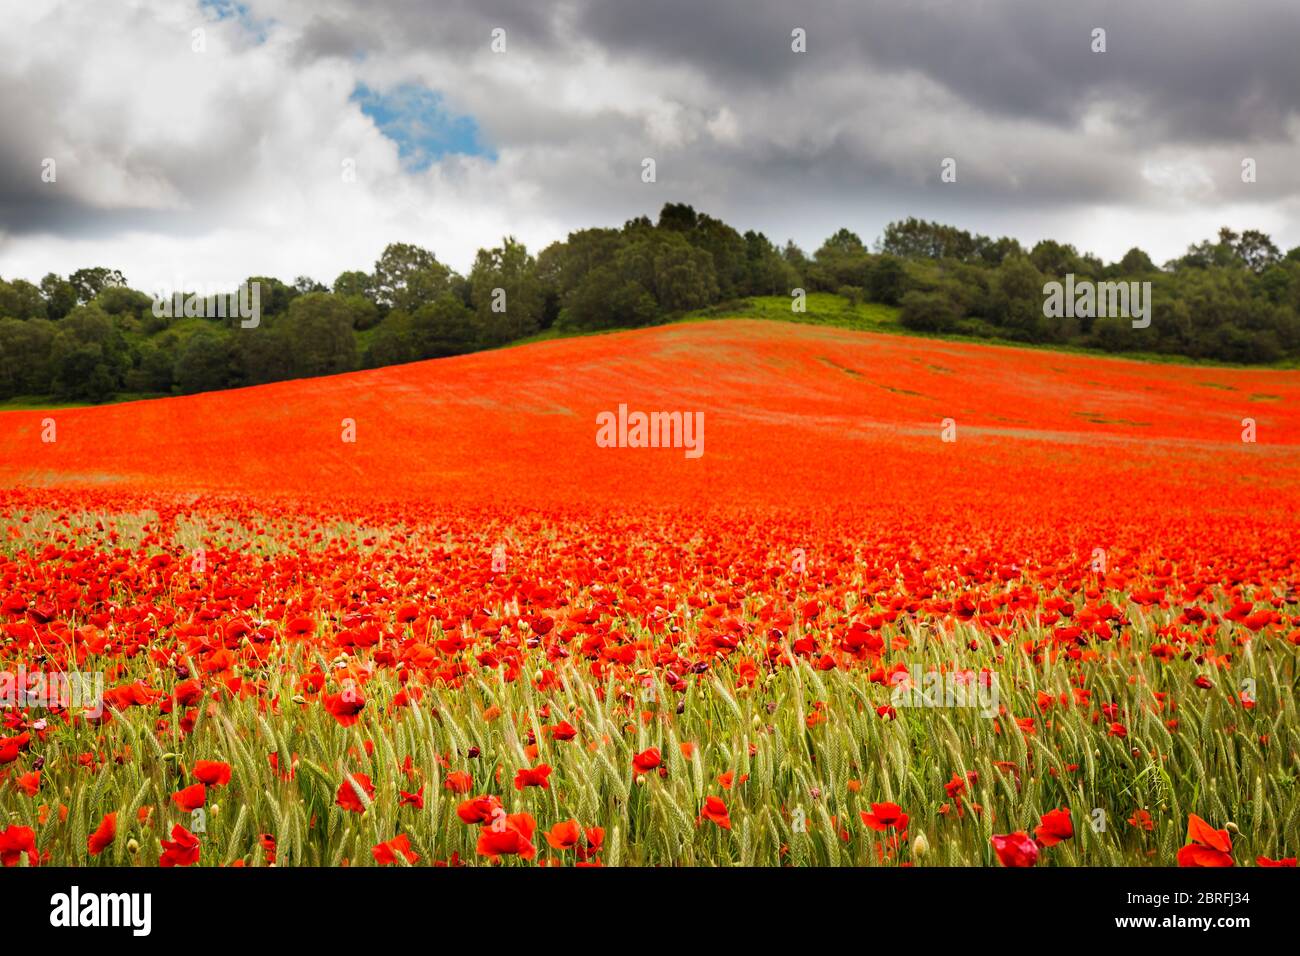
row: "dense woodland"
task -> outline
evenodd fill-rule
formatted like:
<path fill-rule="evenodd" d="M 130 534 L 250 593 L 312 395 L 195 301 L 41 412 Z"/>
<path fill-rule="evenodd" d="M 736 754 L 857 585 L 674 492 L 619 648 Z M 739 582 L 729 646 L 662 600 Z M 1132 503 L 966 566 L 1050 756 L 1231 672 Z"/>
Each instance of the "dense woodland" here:
<path fill-rule="evenodd" d="M 838 231 L 810 256 L 791 242 L 780 248 L 759 232 L 743 233 L 686 205 L 667 204 L 656 223 L 643 216 L 618 228 L 583 229 L 533 255 L 513 238 L 479 252 L 467 277 L 450 270 L 430 251 L 408 244 L 389 244 L 370 271 L 344 271 L 329 287 L 307 276 L 288 283 L 259 276 L 261 315 L 257 328 L 242 328 L 239 319 L 155 315 L 153 296 L 132 289 L 119 271 L 100 267 L 46 277 L 39 283 L 0 280 L 0 400 L 23 398 L 100 402 L 122 395 L 191 393 L 408 362 L 500 346 L 554 329 L 554 334 L 644 326 L 705 308 L 759 296 L 791 296 L 796 289 L 837 293 L 852 301 L 896 305 L 900 324 L 912 331 L 1250 363 L 1300 359 L 1300 246 L 1284 255 L 1263 232 L 1220 230 L 1218 237 L 1192 245 L 1184 256 L 1158 267 L 1137 247 L 1110 265 L 1059 242 L 1044 240 L 1027 250 L 1012 238 L 992 239 L 944 225 L 911 219 L 890 224 L 872 249 L 848 228 Z M 1044 283 L 1072 273 L 1079 279 L 1151 281 L 1153 298 L 1151 327 L 1136 330 L 1126 318 L 1048 318 L 1044 312 Z"/>

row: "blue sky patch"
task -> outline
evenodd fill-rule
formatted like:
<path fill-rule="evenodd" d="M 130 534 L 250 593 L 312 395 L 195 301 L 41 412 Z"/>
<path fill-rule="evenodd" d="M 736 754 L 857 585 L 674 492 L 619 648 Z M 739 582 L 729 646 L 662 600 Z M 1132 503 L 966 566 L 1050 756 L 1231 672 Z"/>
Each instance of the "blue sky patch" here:
<path fill-rule="evenodd" d="M 241 27 L 253 35 L 259 44 L 266 42 L 268 26 L 274 21 L 268 20 L 259 21 L 254 19 L 247 5 L 237 0 L 199 0 L 199 7 L 218 21 L 233 20 L 239 23 Z"/>
<path fill-rule="evenodd" d="M 350 97 L 376 125 L 382 134 L 396 143 L 404 166 L 411 171 L 424 171 L 436 160 L 448 154 L 479 156 L 495 159 L 495 154 L 481 141 L 478 125 L 472 117 L 455 115 L 446 109 L 440 93 L 416 84 L 405 84 L 381 93 L 359 83 Z"/>

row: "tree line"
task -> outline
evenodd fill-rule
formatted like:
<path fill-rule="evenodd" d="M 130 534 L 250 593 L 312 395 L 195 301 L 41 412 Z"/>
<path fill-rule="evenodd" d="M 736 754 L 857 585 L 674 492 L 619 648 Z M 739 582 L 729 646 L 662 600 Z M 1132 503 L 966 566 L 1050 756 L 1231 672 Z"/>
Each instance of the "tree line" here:
<path fill-rule="evenodd" d="M 370 271 L 345 271 L 329 286 L 304 276 L 290 284 L 264 275 L 248 278 L 259 284 L 260 314 L 255 327 L 243 327 L 240 318 L 158 313 L 153 296 L 130 288 L 121 272 L 99 266 L 33 282 L 0 280 L 0 400 L 23 396 L 101 403 L 121 394 L 184 394 L 397 364 L 497 347 L 552 330 L 557 334 L 644 326 L 694 311 L 760 296 L 797 297 L 796 290 L 838 293 L 851 303 L 874 302 L 897 307 L 900 324 L 918 332 L 1175 355 L 1240 363 L 1268 363 L 1300 357 L 1300 246 L 1284 254 L 1262 232 L 1221 229 L 1217 238 L 1192 245 L 1183 256 L 1158 267 L 1137 247 L 1109 265 L 1060 241 L 1043 240 L 1027 250 L 1014 238 L 995 239 L 915 218 L 889 224 L 871 249 L 848 228 L 831 235 L 810 257 L 791 241 L 779 248 L 760 232 L 740 231 L 688 205 L 669 203 L 655 221 L 643 216 L 616 228 L 581 229 L 534 255 L 512 238 L 478 252 L 468 275 L 460 275 L 423 247 L 390 243 Z M 1152 323 L 1138 330 L 1126 318 L 1050 317 L 1044 311 L 1044 284 L 1071 273 L 1080 281 L 1151 281 Z"/>

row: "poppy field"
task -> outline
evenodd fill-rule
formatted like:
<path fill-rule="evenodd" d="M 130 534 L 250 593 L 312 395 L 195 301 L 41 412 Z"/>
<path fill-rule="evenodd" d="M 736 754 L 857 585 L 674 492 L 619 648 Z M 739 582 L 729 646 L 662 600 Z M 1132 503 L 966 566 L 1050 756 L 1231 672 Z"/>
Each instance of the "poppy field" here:
<path fill-rule="evenodd" d="M 311 380 L 101 408 L 0 412 L 0 861 L 6 866 L 1293 866 L 1300 847 L 1300 374 L 1160 364 L 730 319 L 565 340 Z M 620 405 L 703 414 L 705 452 L 597 445 L 596 420 Z"/>

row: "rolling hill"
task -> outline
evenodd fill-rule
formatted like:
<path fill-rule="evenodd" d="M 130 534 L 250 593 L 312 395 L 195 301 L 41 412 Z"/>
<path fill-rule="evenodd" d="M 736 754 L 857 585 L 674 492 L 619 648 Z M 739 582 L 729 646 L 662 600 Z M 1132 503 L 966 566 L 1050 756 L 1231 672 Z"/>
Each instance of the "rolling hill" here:
<path fill-rule="evenodd" d="M 1300 464 L 1300 376 L 1289 372 L 1170 366 L 767 322 L 720 320 L 552 342 L 329 377 L 107 407 L 0 413 L 0 482 L 9 487 L 97 488 L 136 492 L 208 493 L 533 506 L 681 505 L 884 506 L 892 497 L 1013 507 L 1030 491 L 1048 507 L 1084 499 L 1124 508 L 1156 506 L 1162 489 L 1184 487 L 1215 509 L 1273 509 L 1294 501 Z M 704 413 L 704 455 L 689 460 L 680 449 L 597 448 L 596 415 L 624 403 L 632 410 Z M 1244 418 L 1255 419 L 1257 442 L 1242 442 Z M 956 442 L 941 441 L 942 420 L 953 419 Z M 344 419 L 355 423 L 355 443 L 343 442 Z M 42 442 L 47 420 L 53 420 L 56 441 Z"/>

